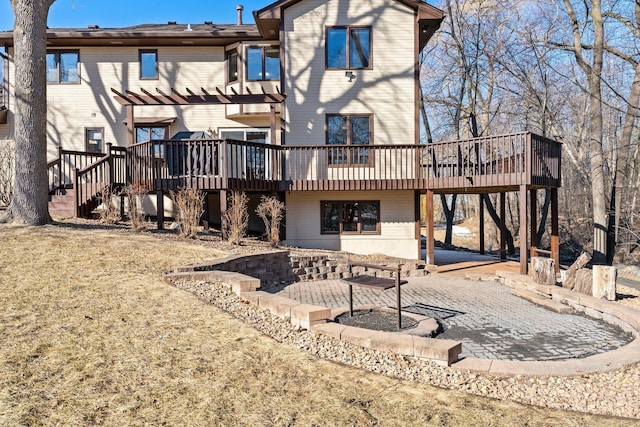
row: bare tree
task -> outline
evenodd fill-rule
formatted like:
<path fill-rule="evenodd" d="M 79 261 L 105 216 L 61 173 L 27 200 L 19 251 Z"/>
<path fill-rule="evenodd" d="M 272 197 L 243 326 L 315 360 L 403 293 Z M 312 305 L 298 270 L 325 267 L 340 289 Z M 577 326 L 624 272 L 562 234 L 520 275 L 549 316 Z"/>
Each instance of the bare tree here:
<path fill-rule="evenodd" d="M 247 195 L 243 192 L 233 191 L 229 199 L 229 206 L 224 216 L 223 225 L 226 229 L 223 234 L 228 236 L 228 241 L 233 244 L 240 244 L 242 240 L 245 236 L 248 228 L 248 212 L 247 207 L 249 199 Z"/>
<path fill-rule="evenodd" d="M 46 82 L 45 71 L 47 18 L 49 9 L 54 0 L 10 0 L 15 15 L 14 32 L 15 96 L 15 148 L 16 148 L 14 189 L 10 205 L 6 213 L 0 218 L 0 222 L 12 221 L 32 225 L 40 225 L 52 221 L 48 212 L 48 200 L 46 142 Z"/>
<path fill-rule="evenodd" d="M 591 0 L 590 9 L 587 2 L 582 2 L 590 19 L 590 23 L 582 22 L 578 19 L 574 6 L 570 0 L 563 0 L 564 5 L 571 24 L 572 36 L 572 49 L 576 62 L 586 76 L 589 96 L 589 144 L 591 164 L 591 184 L 593 219 L 593 254 L 592 261 L 597 264 L 607 263 L 607 244 L 608 216 L 605 190 L 603 142 L 602 86 L 601 79 L 603 65 L 604 45 L 604 25 L 600 0 Z M 593 39 L 591 50 L 588 55 L 583 47 L 585 43 L 583 38 Z"/>
<path fill-rule="evenodd" d="M 13 140 L 0 140 L 0 206 L 6 206 L 10 203 L 13 191 L 14 171 L 15 163 L 14 159 L 15 155 L 15 150 Z"/>
<path fill-rule="evenodd" d="M 285 204 L 274 196 L 268 197 L 262 195 L 261 201 L 256 210 L 257 215 L 263 220 L 266 229 L 267 239 L 271 246 L 277 246 L 280 241 L 280 225 L 284 217 L 285 208 Z"/>

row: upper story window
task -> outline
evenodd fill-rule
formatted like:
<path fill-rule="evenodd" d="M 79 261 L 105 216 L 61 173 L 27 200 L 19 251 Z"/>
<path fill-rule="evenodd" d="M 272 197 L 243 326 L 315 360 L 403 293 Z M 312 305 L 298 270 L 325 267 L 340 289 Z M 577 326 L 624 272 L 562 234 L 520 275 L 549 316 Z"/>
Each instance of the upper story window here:
<path fill-rule="evenodd" d="M 326 61 L 328 69 L 371 69 L 371 27 L 331 27 L 326 29 Z"/>
<path fill-rule="evenodd" d="M 372 125 L 371 115 L 327 115 L 327 121 L 326 128 L 328 145 L 338 145 L 338 147 L 328 149 L 328 160 L 330 165 L 370 165 L 370 151 L 368 147 L 363 147 L 371 144 L 372 134 L 371 123 Z M 345 145 L 352 145 L 355 147 L 342 147 Z"/>
<path fill-rule="evenodd" d="M 139 53 L 140 75 L 140 79 L 158 79 L 158 57 L 157 50 L 140 50 Z"/>
<path fill-rule="evenodd" d="M 246 50 L 246 72 L 247 80 L 276 80 L 280 79 L 280 68 L 279 49 L 275 48 L 261 46 L 263 47 L 248 47 Z"/>
<path fill-rule="evenodd" d="M 75 50 L 66 51 L 64 50 L 49 50 L 46 54 L 46 75 L 47 83 L 79 83 L 79 51 Z"/>
<path fill-rule="evenodd" d="M 230 83 L 238 81 L 238 54 L 237 50 L 227 51 L 227 81 Z"/>

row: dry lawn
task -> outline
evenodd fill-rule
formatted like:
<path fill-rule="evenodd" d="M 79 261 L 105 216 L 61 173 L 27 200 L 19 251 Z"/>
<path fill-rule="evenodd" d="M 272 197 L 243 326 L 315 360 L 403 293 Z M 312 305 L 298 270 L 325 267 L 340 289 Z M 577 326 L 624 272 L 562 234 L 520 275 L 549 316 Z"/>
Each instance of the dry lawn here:
<path fill-rule="evenodd" d="M 401 381 L 325 361 L 273 341 L 221 311 L 163 282 L 161 274 L 175 265 L 221 255 L 194 242 L 160 239 L 153 235 L 61 225 L 34 228 L 1 225 L 0 234 L 0 426 L 32 425 L 107 425 L 114 426 L 163 425 L 189 426 L 352 425 L 509 425 L 631 425 L 631 421 L 534 408 Z"/>

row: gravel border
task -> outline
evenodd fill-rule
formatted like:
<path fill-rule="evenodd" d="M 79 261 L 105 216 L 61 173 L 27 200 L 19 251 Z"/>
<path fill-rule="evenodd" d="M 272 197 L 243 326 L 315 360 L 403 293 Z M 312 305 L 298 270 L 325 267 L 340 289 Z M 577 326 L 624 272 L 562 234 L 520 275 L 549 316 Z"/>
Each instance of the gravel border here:
<path fill-rule="evenodd" d="M 640 365 L 636 364 L 619 370 L 574 376 L 534 376 L 518 375 L 508 376 L 484 374 L 441 366 L 429 361 L 365 348 L 324 336 L 316 335 L 296 327 L 286 320 L 280 319 L 267 310 L 256 307 L 240 300 L 226 284 L 200 281 L 175 281 L 173 285 L 194 294 L 200 299 L 217 307 L 279 342 L 292 347 L 307 351 L 316 356 L 339 363 L 400 379 L 427 384 L 477 395 L 545 407 L 624 417 L 640 418 Z"/>

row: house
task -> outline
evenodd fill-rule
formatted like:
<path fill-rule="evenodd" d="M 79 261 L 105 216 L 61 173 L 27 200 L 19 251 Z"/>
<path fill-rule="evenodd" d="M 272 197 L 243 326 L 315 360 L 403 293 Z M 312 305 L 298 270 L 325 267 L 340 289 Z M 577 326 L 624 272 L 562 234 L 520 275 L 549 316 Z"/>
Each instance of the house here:
<path fill-rule="evenodd" d="M 206 214 L 211 223 L 221 222 L 229 191 L 240 190 L 250 193 L 253 206 L 261 194 L 275 194 L 287 203 L 283 240 L 290 245 L 348 251 L 363 254 L 381 253 L 406 258 L 420 259 L 420 194 L 427 194 L 427 212 L 433 212 L 433 194 L 459 192 L 478 193 L 518 191 L 524 200 L 523 223 L 527 224 L 527 198 L 539 189 L 552 188 L 557 237 L 557 189 L 560 185 L 560 144 L 529 133 L 425 145 L 419 145 L 419 54 L 441 23 L 443 12 L 419 0 L 279 0 L 253 13 L 256 24 L 242 24 L 242 6 L 238 6 L 237 24 L 204 23 L 148 25 L 124 28 L 48 29 L 47 62 L 48 142 L 52 191 L 62 188 L 75 199 L 71 213 L 82 214 L 105 182 L 141 184 L 156 198 L 148 208 L 162 226 L 165 215 L 170 215 L 168 191 L 183 187 L 197 187 L 207 192 Z M 11 89 L 12 32 L 3 32 L 0 38 L 8 53 L 4 85 L 8 90 L 6 125 L 0 125 L 0 139 L 12 134 Z M 433 238 L 427 244 L 427 262 L 433 262 Z M 433 231 L 433 214 L 427 216 L 427 228 Z M 530 203 L 532 223 L 535 223 L 535 203 Z M 527 241 L 526 224 L 520 235 Z"/>

